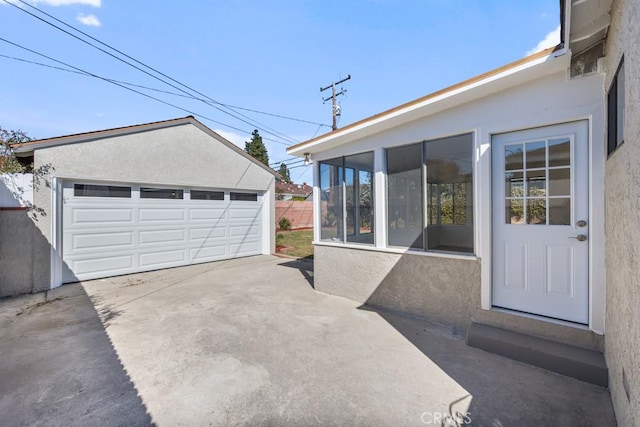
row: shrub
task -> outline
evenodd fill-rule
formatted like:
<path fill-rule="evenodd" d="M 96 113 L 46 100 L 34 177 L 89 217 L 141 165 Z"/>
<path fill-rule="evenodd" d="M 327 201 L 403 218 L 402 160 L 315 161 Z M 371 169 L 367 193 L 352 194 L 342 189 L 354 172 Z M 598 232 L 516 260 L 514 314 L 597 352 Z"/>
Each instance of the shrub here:
<path fill-rule="evenodd" d="M 290 230 L 291 228 L 291 223 L 289 219 L 285 217 L 282 217 L 279 221 L 279 228 L 282 230 Z"/>

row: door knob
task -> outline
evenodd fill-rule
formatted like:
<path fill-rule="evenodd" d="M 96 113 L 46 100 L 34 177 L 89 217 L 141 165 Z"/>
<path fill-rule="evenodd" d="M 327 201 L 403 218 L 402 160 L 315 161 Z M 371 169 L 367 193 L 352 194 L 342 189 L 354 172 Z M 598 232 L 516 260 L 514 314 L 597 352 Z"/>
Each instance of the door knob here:
<path fill-rule="evenodd" d="M 578 221 L 577 221 L 576 225 L 579 227 L 585 227 L 587 224 L 585 220 L 580 220 Z"/>
<path fill-rule="evenodd" d="M 580 234 L 580 235 L 573 237 L 575 236 L 571 236 L 568 238 L 572 238 L 577 240 L 581 242 L 582 242 L 587 240 L 587 236 L 583 234 Z"/>

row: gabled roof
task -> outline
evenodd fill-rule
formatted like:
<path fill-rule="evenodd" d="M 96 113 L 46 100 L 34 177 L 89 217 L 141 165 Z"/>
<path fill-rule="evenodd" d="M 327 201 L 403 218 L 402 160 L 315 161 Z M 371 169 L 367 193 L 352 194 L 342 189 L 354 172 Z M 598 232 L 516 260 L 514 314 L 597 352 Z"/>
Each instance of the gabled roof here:
<path fill-rule="evenodd" d="M 517 85 L 522 82 L 536 78 L 564 69 L 568 66 L 569 57 L 562 61 L 556 60 L 566 53 L 562 43 L 557 46 L 546 49 L 524 58 L 414 100 L 383 112 L 369 117 L 328 133 L 287 148 L 287 153 L 291 155 L 303 156 L 306 152 L 311 154 L 335 147 L 408 122 L 436 113 Z"/>
<path fill-rule="evenodd" d="M 11 147 L 18 156 L 28 155 L 39 149 L 49 148 L 57 146 L 80 143 L 150 131 L 189 124 L 193 125 L 236 152 L 277 177 L 281 176 L 277 172 L 251 156 L 234 144 L 206 126 L 192 116 L 185 117 L 149 123 L 81 133 L 49 138 L 20 143 L 12 144 Z"/>
<path fill-rule="evenodd" d="M 313 188 L 305 183 L 301 184 L 287 183 L 280 181 L 276 182 L 276 191 L 280 191 L 284 194 L 290 194 L 296 196 L 303 196 L 305 197 L 312 193 Z"/>

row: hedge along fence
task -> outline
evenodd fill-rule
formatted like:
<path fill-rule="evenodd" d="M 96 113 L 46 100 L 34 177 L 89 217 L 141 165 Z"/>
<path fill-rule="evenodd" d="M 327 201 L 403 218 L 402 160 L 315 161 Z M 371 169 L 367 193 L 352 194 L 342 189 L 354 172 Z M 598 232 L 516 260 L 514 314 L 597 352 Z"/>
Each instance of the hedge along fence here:
<path fill-rule="evenodd" d="M 275 218 L 276 228 L 279 228 L 280 221 L 283 217 L 288 219 L 291 225 L 291 229 L 313 228 L 313 201 L 284 201 L 276 200 L 275 205 L 276 213 Z"/>

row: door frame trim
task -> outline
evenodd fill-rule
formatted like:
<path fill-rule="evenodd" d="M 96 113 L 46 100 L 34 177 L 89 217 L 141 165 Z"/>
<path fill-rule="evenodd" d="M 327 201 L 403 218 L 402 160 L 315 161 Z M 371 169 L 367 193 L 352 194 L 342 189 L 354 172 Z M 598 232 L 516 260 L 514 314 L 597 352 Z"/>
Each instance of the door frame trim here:
<path fill-rule="evenodd" d="M 606 302 L 604 234 L 604 176 L 605 172 L 604 119 L 604 110 L 601 105 L 595 114 L 587 114 L 553 122 L 540 123 L 506 129 L 492 128 L 483 129 L 480 140 L 477 145 L 477 188 L 475 193 L 478 206 L 479 221 L 477 235 L 479 239 L 478 253 L 481 257 L 481 308 L 488 311 L 495 309 L 492 305 L 492 257 L 493 253 L 492 204 L 492 140 L 494 135 L 536 128 L 576 122 L 586 120 L 588 129 L 587 133 L 589 140 L 588 146 L 589 190 L 588 188 L 590 225 L 589 252 L 589 319 L 588 328 L 598 334 L 605 334 L 605 306 Z M 517 311 L 513 315 L 520 315 Z"/>

